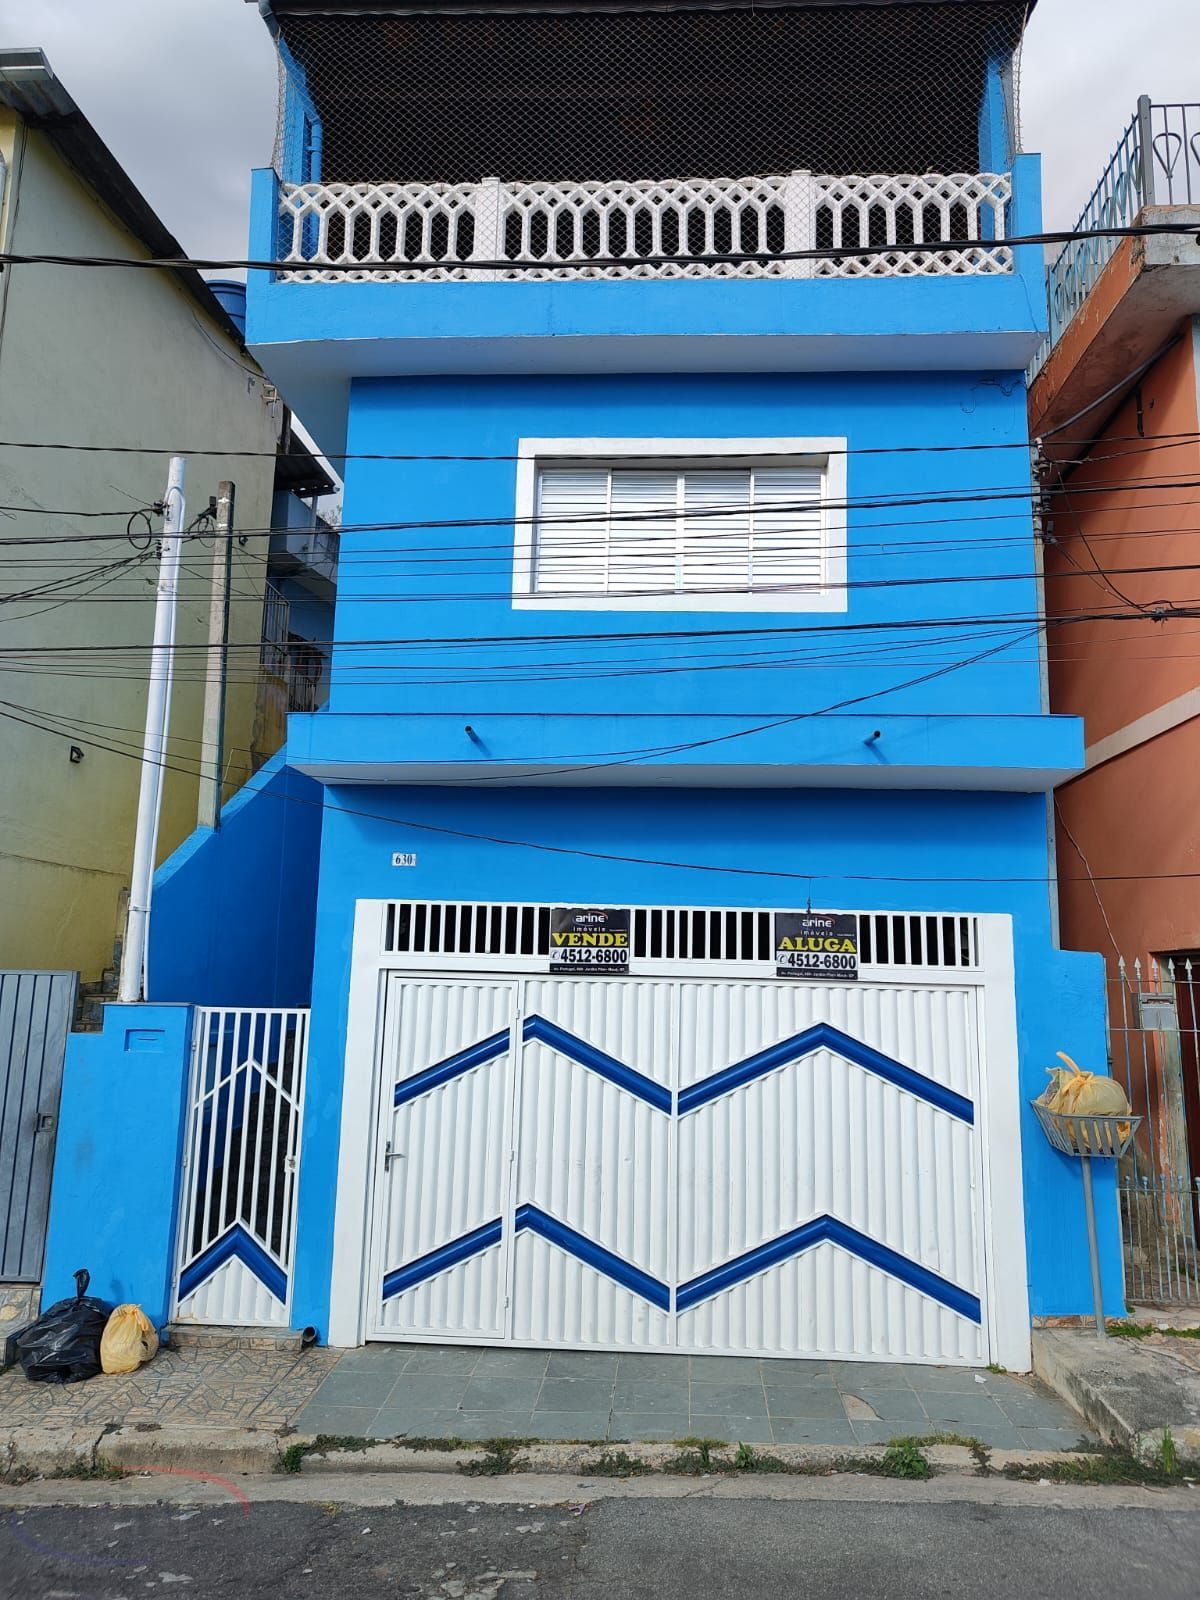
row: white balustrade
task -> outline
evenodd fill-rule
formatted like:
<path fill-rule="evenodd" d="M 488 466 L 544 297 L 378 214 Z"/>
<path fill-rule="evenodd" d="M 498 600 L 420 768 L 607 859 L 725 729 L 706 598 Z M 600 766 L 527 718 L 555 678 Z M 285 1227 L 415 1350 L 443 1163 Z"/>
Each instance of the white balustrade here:
<path fill-rule="evenodd" d="M 476 184 L 283 184 L 280 190 L 280 259 L 289 263 L 288 280 L 333 281 L 360 279 L 414 281 L 598 278 L 738 278 L 976 275 L 1012 272 L 1012 250 L 1003 242 L 1012 182 L 1005 174 L 828 176 L 799 171 L 792 174 L 736 179 L 561 183 L 507 183 L 489 177 Z M 783 259 L 788 253 L 816 249 L 847 253 L 808 262 Z M 928 251 L 896 248 L 929 242 Z"/>

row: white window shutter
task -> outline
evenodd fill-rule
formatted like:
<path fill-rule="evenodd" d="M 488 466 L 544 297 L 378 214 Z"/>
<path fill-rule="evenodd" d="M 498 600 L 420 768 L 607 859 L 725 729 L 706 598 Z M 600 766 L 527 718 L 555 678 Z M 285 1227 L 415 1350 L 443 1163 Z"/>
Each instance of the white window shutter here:
<path fill-rule="evenodd" d="M 678 474 L 675 470 L 649 471 L 616 469 L 611 473 L 608 593 L 658 594 L 675 592 L 678 585 Z"/>
<path fill-rule="evenodd" d="M 755 468 L 753 488 L 752 583 L 754 591 L 820 588 L 823 576 L 824 516 L 822 506 L 824 472 L 817 466 Z"/>
<path fill-rule="evenodd" d="M 545 466 L 538 472 L 533 554 L 533 586 L 535 594 L 592 600 L 609 596 L 644 597 L 651 606 L 656 596 L 729 595 L 732 610 L 739 595 L 819 592 L 825 581 L 826 548 L 825 473 L 819 465 L 791 465 L 637 468 L 605 465 Z"/>
<path fill-rule="evenodd" d="M 749 470 L 705 470 L 684 472 L 683 588 L 687 591 L 721 591 L 735 594 L 747 592 L 750 586 L 750 500 L 751 474 Z"/>
<path fill-rule="evenodd" d="M 539 473 L 534 552 L 534 585 L 536 593 L 592 596 L 605 594 L 607 578 L 607 508 L 609 468 L 555 468 L 544 469 Z"/>

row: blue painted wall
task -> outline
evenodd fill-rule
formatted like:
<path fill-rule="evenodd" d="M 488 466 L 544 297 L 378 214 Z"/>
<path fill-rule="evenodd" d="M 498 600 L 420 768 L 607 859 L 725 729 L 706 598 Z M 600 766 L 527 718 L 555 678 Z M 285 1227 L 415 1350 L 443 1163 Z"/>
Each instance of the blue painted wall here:
<path fill-rule="evenodd" d="M 309 1004 L 323 794 L 319 784 L 286 766 L 286 751 L 280 751 L 253 776 L 223 809 L 220 830 L 197 829 L 155 873 L 148 956 L 149 997 L 154 1001 L 237 1006 L 300 1006 Z"/>
<path fill-rule="evenodd" d="M 1040 1092 L 1057 1048 L 1102 1067 L 1105 1057 L 1099 957 L 1053 951 L 1050 942 L 1044 804 L 1040 796 L 836 791 L 494 790 L 485 796 L 461 791 L 358 787 L 330 790 L 323 837 L 314 999 L 302 1169 L 294 1322 L 327 1328 L 332 1229 L 354 904 L 356 899 L 395 896 L 560 902 L 804 906 L 811 890 L 814 905 L 846 908 L 1009 912 L 1015 920 L 1021 1093 L 1026 1100 Z M 1087 1311 L 1090 1291 L 1077 1165 L 1053 1153 L 1028 1109 L 1022 1125 L 1031 1297 L 1035 1316 Z M 1109 1173 L 1098 1188 L 1109 1311 L 1123 1313 L 1114 1187 Z M 419 864 L 399 878 L 389 863 L 392 850 L 416 850 Z M 559 852 L 484 842 L 480 835 L 559 847 Z M 574 849 L 640 858 L 626 862 L 572 855 Z M 711 872 L 645 863 L 651 860 L 699 863 Z"/>
<path fill-rule="evenodd" d="M 113 1303 L 137 1302 L 159 1328 L 169 1316 L 187 1091 L 192 1010 L 187 1006 L 149 1005 L 107 1005 L 102 1034 L 71 1034 L 65 1063 L 42 1295 L 43 1306 L 74 1293 L 73 1270 L 84 1266 L 91 1272 L 91 1293 Z"/>
<path fill-rule="evenodd" d="M 987 647 L 997 636 L 958 620 L 1003 614 L 1030 619 L 1012 635 L 1031 634 L 1036 611 L 1024 388 L 1020 373 L 928 373 L 359 380 L 351 394 L 350 448 L 354 453 L 475 454 L 502 458 L 482 461 L 353 461 L 347 471 L 344 537 L 335 636 L 348 668 L 331 695 L 331 712 L 377 711 L 722 713 L 795 712 L 884 687 Z M 849 439 L 849 610 L 845 613 L 512 610 L 511 601 L 517 446 L 522 437 L 636 437 L 735 437 L 843 437 Z M 1035 650 L 1015 645 L 1010 654 L 887 698 L 890 712 L 1039 712 L 1041 700 Z M 371 644 L 375 639 L 442 640 L 500 639 L 499 647 L 466 646 Z M 704 641 L 644 637 L 700 629 Z M 862 666 L 864 651 L 883 644 L 887 653 L 874 666 Z M 481 519 L 483 526 L 438 529 L 437 522 Z M 548 635 L 555 639 L 514 649 L 502 643 Z M 918 624 L 898 651 L 896 625 Z"/>

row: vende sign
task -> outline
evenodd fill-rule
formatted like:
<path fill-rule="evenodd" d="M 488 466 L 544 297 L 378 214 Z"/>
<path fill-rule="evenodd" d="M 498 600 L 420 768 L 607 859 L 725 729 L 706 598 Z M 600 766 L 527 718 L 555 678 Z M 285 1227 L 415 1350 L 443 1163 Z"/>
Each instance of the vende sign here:
<path fill-rule="evenodd" d="M 556 907 L 551 910 L 551 948 L 550 971 L 580 970 L 629 971 L 631 916 L 628 908 Z"/>

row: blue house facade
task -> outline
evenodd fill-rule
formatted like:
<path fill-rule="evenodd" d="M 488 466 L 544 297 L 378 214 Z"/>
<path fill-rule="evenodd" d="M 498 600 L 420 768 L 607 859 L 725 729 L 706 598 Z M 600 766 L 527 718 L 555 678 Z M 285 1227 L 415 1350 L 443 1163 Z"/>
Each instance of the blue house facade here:
<path fill-rule="evenodd" d="M 1026 7 L 1006 0 L 881 4 L 423 6 L 262 0 L 285 66 L 277 166 L 255 174 L 251 256 L 247 341 L 346 482 L 329 705 L 291 719 L 284 761 L 226 829 L 165 870 L 150 962 L 150 1000 L 197 1006 L 169 1313 L 186 1318 L 309 1324 L 332 1343 L 411 1339 L 1029 1365 L 1030 1318 L 1086 1312 L 1091 1295 L 1076 1166 L 1049 1148 L 1028 1108 L 1059 1048 L 1100 1069 L 1105 1043 L 1099 961 L 1056 948 L 1047 795 L 1083 763 L 1080 724 L 1046 711 L 1022 373 L 1045 333 L 1041 248 L 1005 242 L 1040 228 L 1039 161 L 1016 150 L 1010 66 Z M 269 890 L 243 895 L 244 860 L 295 814 L 288 916 L 271 921 Z M 178 959 L 190 911 L 181 883 L 238 921 L 238 961 Z M 1110 1309 L 1123 1307 L 1112 1188 L 1099 1196 Z"/>

